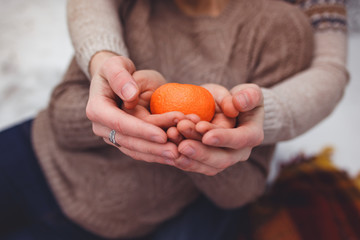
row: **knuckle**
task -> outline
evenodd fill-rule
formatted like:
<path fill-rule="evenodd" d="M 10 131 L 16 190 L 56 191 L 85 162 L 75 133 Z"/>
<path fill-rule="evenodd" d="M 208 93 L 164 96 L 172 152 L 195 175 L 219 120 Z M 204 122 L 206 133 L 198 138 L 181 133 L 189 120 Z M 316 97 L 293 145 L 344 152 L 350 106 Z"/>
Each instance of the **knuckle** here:
<path fill-rule="evenodd" d="M 190 160 L 187 160 L 181 157 L 181 158 L 177 159 L 179 160 L 174 161 L 176 167 L 177 167 L 185 171 L 192 171 L 196 170 L 194 168 L 194 162 Z"/>
<path fill-rule="evenodd" d="M 92 130 L 95 135 L 100 136 L 100 133 L 98 127 L 94 124 L 92 124 Z"/>
<path fill-rule="evenodd" d="M 256 143 L 256 146 L 261 144 L 264 140 L 264 131 L 259 131 L 258 136 Z"/>
<path fill-rule="evenodd" d="M 227 160 L 223 162 L 223 164 L 218 168 L 222 170 L 223 170 L 231 166 L 233 161 L 229 158 L 230 159 L 225 159 Z"/>
<path fill-rule="evenodd" d="M 236 149 L 241 149 L 245 147 L 249 144 L 249 140 L 246 134 L 246 130 L 244 128 L 244 134 L 242 135 L 245 135 L 239 138 L 234 140 L 233 143 L 233 148 Z"/>
<path fill-rule="evenodd" d="M 120 75 L 127 71 L 126 67 L 127 63 L 126 62 L 122 57 L 118 56 L 116 56 L 109 58 L 101 67 L 101 73 L 104 73 L 105 75 L 104 77 L 110 82 L 114 82 L 118 77 Z"/>
<path fill-rule="evenodd" d="M 233 165 L 234 163 L 234 161 L 235 163 L 237 159 L 231 154 L 229 154 L 225 159 L 224 158 L 222 162 L 221 160 L 221 164 L 217 167 L 222 170 L 223 170 Z"/>
<path fill-rule="evenodd" d="M 212 177 L 216 175 L 221 171 L 219 170 L 210 170 L 203 173 L 204 174 L 208 176 Z"/>
<path fill-rule="evenodd" d="M 122 56 L 118 56 L 118 60 L 123 64 L 121 65 L 129 71 L 131 71 L 135 70 L 135 67 L 133 63 L 129 58 Z"/>
<path fill-rule="evenodd" d="M 229 158 L 227 157 L 225 158 L 219 159 L 219 160 L 216 164 L 212 165 L 218 169 L 224 169 L 228 167 L 229 165 Z"/>
<path fill-rule="evenodd" d="M 251 152 L 251 148 L 249 148 L 244 151 L 242 156 L 241 157 L 240 161 L 243 161 L 241 162 L 246 161 L 250 158 Z"/>
<path fill-rule="evenodd" d="M 108 79 L 111 86 L 112 85 L 121 81 L 118 80 L 121 80 L 123 75 L 128 72 L 127 71 L 127 70 L 123 68 L 119 68 L 115 73 L 114 71 L 114 74 Z"/>
<path fill-rule="evenodd" d="M 115 120 L 115 121 L 113 125 L 115 129 L 119 134 L 123 134 L 126 135 L 126 130 L 125 130 L 123 122 L 120 120 Z"/>
<path fill-rule="evenodd" d="M 248 146 L 253 147 L 260 145 L 263 142 L 264 138 L 264 132 L 263 130 L 255 129 L 257 128 L 253 129 L 252 141 L 248 141 L 250 142 L 246 145 Z"/>
<path fill-rule="evenodd" d="M 85 112 L 86 110 L 86 115 L 89 120 L 94 121 L 96 117 L 96 114 L 95 114 L 93 105 L 91 101 L 90 100 L 87 104 L 86 108 Z"/>
<path fill-rule="evenodd" d="M 139 152 L 133 151 L 132 150 L 130 155 L 133 159 L 138 160 L 143 160 L 140 156 Z"/>

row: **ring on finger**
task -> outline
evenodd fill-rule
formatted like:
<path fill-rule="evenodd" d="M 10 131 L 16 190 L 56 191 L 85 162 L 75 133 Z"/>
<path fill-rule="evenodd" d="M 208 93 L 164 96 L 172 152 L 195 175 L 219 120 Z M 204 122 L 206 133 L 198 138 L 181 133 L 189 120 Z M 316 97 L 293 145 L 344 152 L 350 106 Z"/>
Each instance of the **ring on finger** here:
<path fill-rule="evenodd" d="M 110 134 L 109 135 L 109 141 L 115 145 L 115 146 L 120 147 L 120 145 L 116 142 L 115 138 L 116 132 L 115 130 L 111 130 Z"/>

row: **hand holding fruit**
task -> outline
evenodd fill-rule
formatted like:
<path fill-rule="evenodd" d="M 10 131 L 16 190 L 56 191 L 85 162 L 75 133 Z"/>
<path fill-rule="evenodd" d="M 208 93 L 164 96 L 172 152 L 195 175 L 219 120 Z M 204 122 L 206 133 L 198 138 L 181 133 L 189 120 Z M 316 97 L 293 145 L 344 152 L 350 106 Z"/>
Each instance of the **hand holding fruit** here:
<path fill-rule="evenodd" d="M 142 81 L 145 72 L 133 75 L 135 68 L 130 59 L 107 52 L 100 52 L 94 56 L 90 65 L 90 70 L 92 77 L 86 113 L 92 124 L 94 133 L 103 138 L 108 144 L 112 144 L 109 140 L 109 133 L 113 128 L 116 132 L 115 139 L 124 153 L 138 159 L 146 161 L 165 163 L 168 158 L 175 159 L 178 155 L 178 151 L 175 144 L 167 142 L 167 133 L 160 127 L 171 125 L 183 116 L 183 114 L 175 113 L 168 114 L 159 121 L 160 118 L 154 118 L 147 113 L 144 109 L 138 108 L 147 103 L 146 99 L 151 91 L 150 90 L 155 88 L 162 84 L 163 78 L 158 74 L 149 74 L 151 80 Z M 125 108 L 134 110 L 131 114 L 119 108 L 120 98 L 124 103 Z M 140 78 L 138 85 L 133 76 Z"/>
<path fill-rule="evenodd" d="M 222 111 L 218 109 L 217 114 L 222 117 L 217 119 L 216 114 L 211 123 L 204 121 L 195 120 L 191 121 L 187 119 L 179 121 L 177 128 L 172 127 L 168 131 L 169 138 L 178 143 L 178 150 L 182 155 L 178 158 L 174 160 L 174 165 L 182 170 L 200 173 L 208 175 L 214 175 L 220 172 L 238 162 L 247 160 L 250 155 L 252 148 L 260 144 L 263 138 L 263 129 L 262 129 L 264 114 L 262 93 L 259 87 L 253 84 L 247 84 L 239 85 L 231 90 L 231 94 L 224 88 L 218 85 L 213 84 L 205 85 L 212 93 L 217 103 L 221 106 Z M 191 103 L 185 113 L 196 113 L 197 106 L 194 111 L 187 111 L 195 103 L 191 101 Z M 232 119 L 225 116 L 237 117 L 238 124 L 235 129 L 235 121 L 230 121 Z M 171 93 L 163 94 L 172 98 L 178 94 L 171 91 Z M 189 138 L 184 140 L 181 137 L 179 140 L 180 132 L 184 137 L 188 134 Z M 174 106 L 174 109 L 166 109 L 169 111 L 182 109 Z M 180 99 L 174 105 L 177 105 L 185 99 Z M 190 99 L 197 99 L 202 97 L 195 96 Z M 161 104 L 162 100 L 158 100 L 157 104 Z M 181 103 L 188 106 L 190 104 Z M 212 105 L 206 103 L 205 106 Z M 187 126 L 181 126 L 182 123 Z M 209 103 L 212 100 L 208 99 Z M 190 133 L 187 133 L 188 129 Z"/>
<path fill-rule="evenodd" d="M 202 135 L 211 129 L 216 128 L 231 128 L 235 127 L 235 118 L 230 118 L 224 115 L 224 114 L 219 106 L 225 97 L 231 97 L 230 93 L 226 88 L 216 84 L 207 84 L 200 86 L 189 84 L 168 83 L 156 90 L 151 99 L 151 112 L 156 114 L 171 111 L 179 111 L 187 115 L 187 118 L 179 122 L 176 127 L 171 127 L 168 131 L 168 136 L 171 141 L 178 143 L 184 138 L 189 139 L 195 139 L 201 141 Z"/>
<path fill-rule="evenodd" d="M 121 145 L 120 150 L 135 159 L 145 161 L 173 165 L 181 169 L 210 175 L 214 175 L 238 161 L 247 159 L 253 146 L 257 143 L 255 135 L 262 131 L 262 119 L 263 115 L 262 98 L 252 98 L 250 94 L 261 95 L 261 90 L 250 91 L 249 99 L 261 99 L 261 101 L 249 101 L 248 109 L 253 109 L 241 120 L 248 130 L 232 132 L 231 131 L 239 128 L 221 130 L 214 128 L 206 132 L 203 138 L 204 143 L 190 139 L 184 140 L 177 146 L 173 143 L 167 141 L 167 134 L 161 127 L 168 127 L 183 119 L 184 115 L 175 112 L 158 115 L 150 115 L 147 109 L 149 96 L 154 89 L 163 83 L 159 74 L 147 71 L 134 75 L 135 70 L 134 66 L 130 60 L 124 57 L 120 57 L 110 53 L 104 53 L 94 57 L 90 69 L 92 76 L 87 112 L 87 116 L 93 122 L 93 130 L 96 135 L 103 137 L 106 142 L 111 144 L 108 139 L 111 128 L 116 130 L 116 142 Z M 119 108 L 119 96 L 124 103 L 125 111 Z M 197 123 L 196 117 L 190 114 L 189 119 Z M 223 101 L 233 99 L 228 95 Z M 238 104 L 234 104 L 235 111 L 240 110 L 236 108 Z M 242 93 L 246 94 L 248 90 L 244 89 Z M 137 78 L 138 84 L 134 78 Z M 232 95 L 236 96 L 236 92 Z"/>
<path fill-rule="evenodd" d="M 175 166 L 183 170 L 200 173 L 208 175 L 214 175 L 235 164 L 240 161 L 244 161 L 248 159 L 253 148 L 261 143 L 263 138 L 263 121 L 264 117 L 263 100 L 261 89 L 257 86 L 253 84 L 243 84 L 235 87 L 231 90 L 231 95 L 226 91 L 217 85 L 210 85 L 213 89 L 215 99 L 220 105 L 224 113 L 220 111 L 218 114 L 223 117 L 217 123 L 214 117 L 211 123 L 202 121 L 195 124 L 195 127 L 190 127 L 197 130 L 201 136 L 201 141 L 192 138 L 183 140 L 178 144 L 178 150 L 182 155 L 174 161 Z M 226 117 L 227 116 L 237 116 L 237 126 Z M 188 120 L 183 120 L 178 124 Z"/>

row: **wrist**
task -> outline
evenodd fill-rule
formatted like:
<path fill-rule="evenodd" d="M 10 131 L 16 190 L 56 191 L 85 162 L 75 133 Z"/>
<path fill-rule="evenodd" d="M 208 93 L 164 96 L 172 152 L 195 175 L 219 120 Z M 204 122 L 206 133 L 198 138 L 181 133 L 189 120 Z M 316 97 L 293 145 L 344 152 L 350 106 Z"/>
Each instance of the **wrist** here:
<path fill-rule="evenodd" d="M 106 60 L 110 58 L 115 56 L 119 56 L 119 55 L 110 51 L 102 50 L 104 51 L 99 51 L 94 54 L 91 58 L 89 65 L 89 72 L 92 77 L 96 72 L 98 72 L 101 67 Z"/>

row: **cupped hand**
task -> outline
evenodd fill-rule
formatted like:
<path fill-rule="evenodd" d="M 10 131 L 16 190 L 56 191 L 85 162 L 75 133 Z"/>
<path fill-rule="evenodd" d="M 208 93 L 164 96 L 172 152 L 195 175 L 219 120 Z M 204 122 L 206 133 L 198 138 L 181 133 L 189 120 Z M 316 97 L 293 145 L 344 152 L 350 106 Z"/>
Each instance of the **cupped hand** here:
<path fill-rule="evenodd" d="M 261 90 L 258 86 L 251 84 L 244 84 L 237 86 L 229 92 L 233 95 L 229 98 L 232 104 L 231 109 L 224 109 L 228 103 L 224 98 L 221 104 L 223 111 L 235 115 L 234 113 L 237 112 L 237 124 L 235 128 L 213 128 L 207 131 L 202 137 L 201 141 L 190 139 L 183 140 L 179 143 L 178 148 L 181 156 L 174 161 L 174 165 L 182 170 L 200 173 L 212 176 L 237 163 L 248 159 L 253 148 L 261 143 L 263 139 L 263 127 L 264 115 L 263 98 Z"/>
<path fill-rule="evenodd" d="M 236 119 L 226 116 L 221 108 L 221 104 L 226 97 L 231 97 L 230 92 L 224 87 L 220 85 L 216 84 L 206 84 L 201 86 L 205 88 L 213 95 L 215 102 L 216 108 L 214 117 L 210 122 L 206 121 L 200 121 L 199 117 L 193 114 L 192 115 L 188 115 L 186 119 L 182 120 L 178 123 L 176 128 L 170 128 L 168 131 L 168 136 L 170 140 L 176 143 L 180 143 L 181 140 L 186 139 L 201 140 L 204 134 L 208 131 L 212 129 L 221 128 L 231 128 L 235 127 Z"/>
<path fill-rule="evenodd" d="M 94 57 L 90 66 L 90 70 L 92 77 L 90 88 L 88 104 L 86 110 L 88 118 L 92 121 L 94 134 L 103 137 L 106 142 L 110 144 L 109 137 L 109 133 L 113 128 L 116 132 L 115 139 L 120 146 L 119 149 L 136 159 L 147 161 L 155 161 L 165 163 L 167 158 L 175 158 L 179 155 L 176 146 L 172 143 L 167 142 L 167 133 L 161 128 L 173 125 L 176 120 L 182 118 L 181 113 L 172 113 L 162 116 L 150 116 L 144 111 L 137 108 L 138 103 L 144 106 L 150 90 L 162 84 L 163 79 L 155 78 L 150 73 L 150 78 L 143 78 L 137 82 L 132 75 L 136 76 L 134 66 L 130 59 L 106 52 Z M 123 106 L 133 112 L 127 112 L 118 107 L 123 101 Z M 130 91 L 131 95 L 126 91 L 133 87 L 136 89 Z"/>

